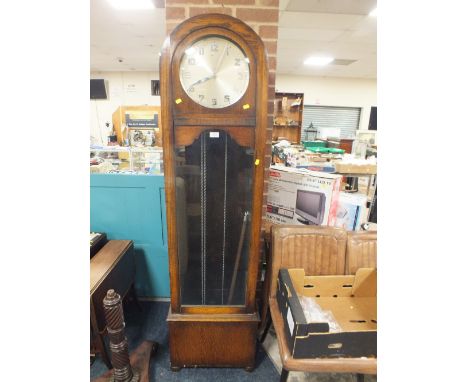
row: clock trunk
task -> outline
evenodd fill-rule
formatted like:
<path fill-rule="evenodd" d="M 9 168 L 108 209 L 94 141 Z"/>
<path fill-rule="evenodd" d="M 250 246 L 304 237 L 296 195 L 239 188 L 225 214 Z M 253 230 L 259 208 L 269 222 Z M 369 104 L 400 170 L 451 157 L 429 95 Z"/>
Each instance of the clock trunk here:
<path fill-rule="evenodd" d="M 162 118 L 171 294 L 171 307 L 168 317 L 170 340 L 171 367 L 175 368 L 195 366 L 244 367 L 251 370 L 255 363 L 256 331 L 259 319 L 255 304 L 255 294 L 260 246 L 260 234 L 263 194 L 263 165 L 267 111 L 267 71 L 265 49 L 258 35 L 243 22 L 226 15 L 211 14 L 193 17 L 179 25 L 166 40 L 161 58 Z M 221 108 L 210 108 L 197 101 L 182 84 L 181 74 L 188 50 L 204 39 L 208 41 L 230 41 L 243 52 L 248 63 L 248 84 L 238 100 Z M 226 56 L 217 56 L 212 72 L 221 67 Z M 236 61 L 232 60 L 225 65 L 235 65 Z M 201 79 L 207 79 L 202 72 Z"/>

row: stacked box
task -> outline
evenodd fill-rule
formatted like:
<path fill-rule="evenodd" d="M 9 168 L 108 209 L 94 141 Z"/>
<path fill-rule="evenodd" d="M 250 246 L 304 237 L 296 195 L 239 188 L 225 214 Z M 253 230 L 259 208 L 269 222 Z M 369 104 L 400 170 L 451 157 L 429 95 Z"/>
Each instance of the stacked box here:
<path fill-rule="evenodd" d="M 325 225 L 334 226 L 335 224 L 337 210 L 342 176 L 338 175 L 280 166 L 271 166 L 269 172 L 269 183 L 268 190 L 266 219 L 273 223 L 280 224 L 286 224 Z"/>

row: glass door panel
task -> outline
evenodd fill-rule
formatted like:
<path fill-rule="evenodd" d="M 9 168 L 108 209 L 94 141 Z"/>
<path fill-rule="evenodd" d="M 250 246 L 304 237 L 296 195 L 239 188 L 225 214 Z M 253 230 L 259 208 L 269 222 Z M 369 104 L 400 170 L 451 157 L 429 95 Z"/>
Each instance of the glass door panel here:
<path fill-rule="evenodd" d="M 175 147 L 176 173 L 176 212 L 179 265 L 180 293 L 182 305 L 240 306 L 245 305 L 245 300 L 250 234 L 254 152 L 252 148 L 240 146 L 227 132 L 216 130 L 209 130 L 201 133 L 191 145 Z"/>

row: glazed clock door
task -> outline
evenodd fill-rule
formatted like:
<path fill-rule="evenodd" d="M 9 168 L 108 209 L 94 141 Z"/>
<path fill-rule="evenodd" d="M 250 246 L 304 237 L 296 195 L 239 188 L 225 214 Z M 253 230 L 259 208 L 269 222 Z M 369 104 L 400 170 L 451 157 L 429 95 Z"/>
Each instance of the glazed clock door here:
<path fill-rule="evenodd" d="M 253 155 L 254 151 L 250 148 L 241 146 L 225 131 L 212 129 L 202 132 L 191 145 L 175 147 L 176 174 L 177 231 L 178 243 L 180 298 L 182 305 L 245 305 L 245 300 L 250 238 L 250 228 L 252 204 L 252 184 L 254 160 Z"/>

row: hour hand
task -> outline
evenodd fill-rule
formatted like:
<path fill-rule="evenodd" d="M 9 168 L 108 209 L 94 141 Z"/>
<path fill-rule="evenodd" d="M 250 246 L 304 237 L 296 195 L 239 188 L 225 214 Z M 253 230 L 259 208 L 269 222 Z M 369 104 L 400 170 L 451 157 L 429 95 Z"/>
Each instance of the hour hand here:
<path fill-rule="evenodd" d="M 203 77 L 205 78 L 200 79 L 189 86 L 189 88 L 193 87 L 194 86 L 205 82 L 214 77 L 214 75 L 210 75 L 212 76 Z"/>

